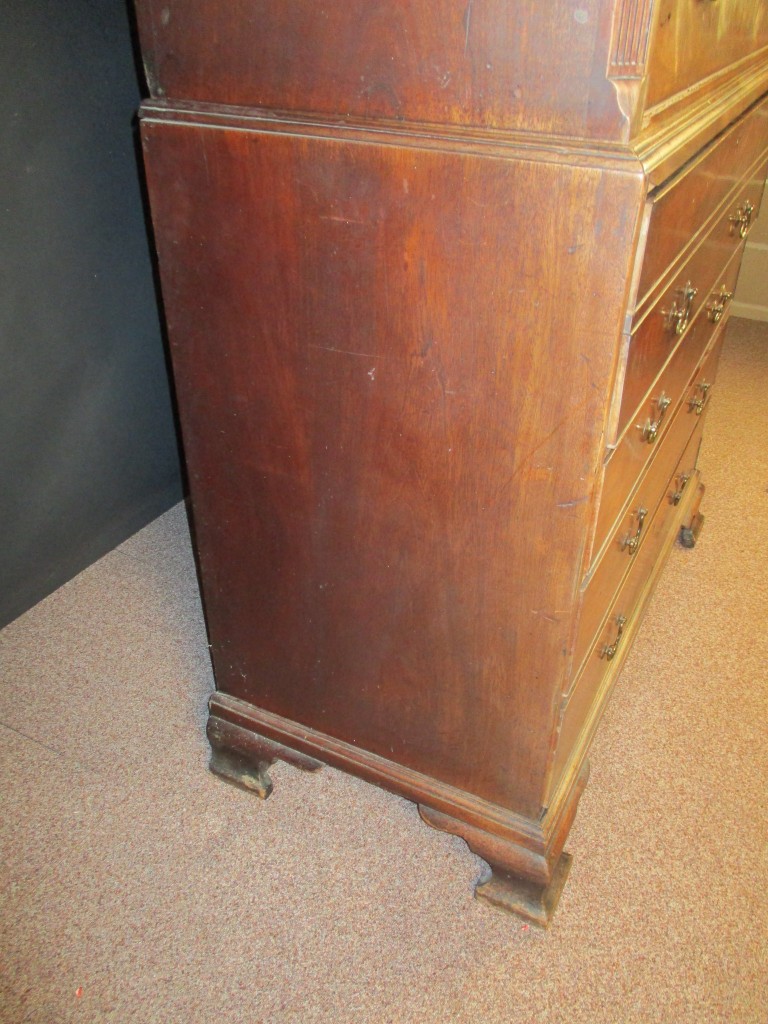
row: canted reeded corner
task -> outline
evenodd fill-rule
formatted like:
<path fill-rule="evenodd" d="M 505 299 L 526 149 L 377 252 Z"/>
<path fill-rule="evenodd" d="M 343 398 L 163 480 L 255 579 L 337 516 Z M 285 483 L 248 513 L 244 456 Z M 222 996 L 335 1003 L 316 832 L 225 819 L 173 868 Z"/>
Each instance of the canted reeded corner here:
<path fill-rule="evenodd" d="M 210 713 L 206 730 L 211 749 L 209 767 L 212 772 L 227 781 L 256 794 L 261 799 L 267 799 L 273 791 L 273 784 L 269 772 L 270 766 L 279 759 L 305 771 L 316 771 L 323 767 L 323 763 L 266 738 L 215 715 L 215 695 L 210 704 Z"/>
<path fill-rule="evenodd" d="M 543 832 L 538 838 L 534 833 L 528 848 L 515 841 L 491 833 L 420 804 L 419 812 L 423 820 L 433 827 L 461 837 L 473 852 L 486 862 L 487 867 L 476 883 L 474 896 L 498 908 L 521 917 L 543 928 L 548 928 L 570 871 L 573 857 L 562 849 L 574 817 L 579 798 L 587 781 L 590 765 L 585 761 L 572 791 L 568 805 L 548 840 Z"/>

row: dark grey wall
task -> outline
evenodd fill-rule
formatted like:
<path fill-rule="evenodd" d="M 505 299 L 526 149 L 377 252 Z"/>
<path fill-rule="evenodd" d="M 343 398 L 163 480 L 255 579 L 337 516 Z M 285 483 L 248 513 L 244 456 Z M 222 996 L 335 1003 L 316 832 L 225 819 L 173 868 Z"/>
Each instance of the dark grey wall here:
<path fill-rule="evenodd" d="M 125 0 L 5 0 L 0 25 L 0 364 L 0 625 L 7 623 L 181 498 L 178 456 L 135 157 L 132 122 L 139 99 Z"/>

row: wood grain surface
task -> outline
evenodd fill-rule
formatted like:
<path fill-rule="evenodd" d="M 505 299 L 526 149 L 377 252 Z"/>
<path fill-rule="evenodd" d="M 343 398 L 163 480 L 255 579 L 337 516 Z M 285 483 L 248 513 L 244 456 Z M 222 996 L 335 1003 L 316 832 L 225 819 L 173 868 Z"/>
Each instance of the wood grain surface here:
<path fill-rule="evenodd" d="M 638 176 L 526 162 L 145 122 L 144 137 L 165 303 L 184 432 L 218 686 L 226 691 L 531 816 L 539 814 L 555 695 L 561 686 L 592 498 L 603 449 L 604 426 L 643 181 Z"/>
<path fill-rule="evenodd" d="M 548 0 L 547 4 L 501 0 L 390 0 L 386 5 L 363 0 L 322 4 L 309 0 L 280 3 L 260 0 L 139 0 L 137 7 L 145 63 L 152 96 L 345 116 L 533 130 L 574 136 L 602 132 L 615 135 L 623 121 L 612 85 L 604 78 L 611 28 L 611 6 L 601 0 Z M 573 83 L 567 91 L 559 87 L 565 76 Z M 546 47 L 533 43 L 546 38 Z"/>
<path fill-rule="evenodd" d="M 765 162 L 765 109 L 756 105 L 768 90 L 764 9 L 740 0 L 550 0 L 422 0 L 268 3 L 262 0 L 138 0 L 138 20 L 151 98 L 143 107 L 142 136 L 217 687 L 209 709 L 215 770 L 265 796 L 272 789 L 266 767 L 281 749 L 294 764 L 333 764 L 418 802 L 426 821 L 463 837 L 493 868 L 476 894 L 546 924 L 571 862 L 563 847 L 588 772 L 585 754 L 674 537 L 697 521 L 702 489 L 695 463 L 702 418 L 688 412 L 689 387 L 715 366 L 715 296 L 733 290 L 744 244 L 732 222 L 735 205 L 758 193 Z M 648 514 L 632 561 L 620 549 L 642 491 Z M 616 615 L 626 616 L 615 659 L 599 656 L 618 637 Z M 692 485 L 670 500 L 688 463 Z M 674 320 L 687 288 L 690 316 Z"/>
<path fill-rule="evenodd" d="M 660 0 L 654 5 L 655 33 L 648 68 L 649 75 L 648 106 L 660 104 L 747 56 L 768 46 L 768 4 L 761 0 Z"/>

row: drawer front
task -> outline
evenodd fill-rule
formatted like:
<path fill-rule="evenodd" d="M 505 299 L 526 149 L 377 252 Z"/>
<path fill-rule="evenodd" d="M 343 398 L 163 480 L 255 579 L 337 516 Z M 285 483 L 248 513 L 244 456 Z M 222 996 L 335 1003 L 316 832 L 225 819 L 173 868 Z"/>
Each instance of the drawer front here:
<path fill-rule="evenodd" d="M 620 406 L 618 432 L 619 438 L 628 426 L 643 417 L 642 406 L 649 397 L 654 403 L 663 392 L 674 401 L 707 346 L 722 315 L 719 311 L 721 295 L 732 296 L 738 276 L 744 243 L 715 229 L 706 239 L 630 338 Z M 672 314 L 679 313 L 680 326 L 684 325 L 685 308 L 689 309 L 687 323 L 679 335 L 672 319 Z M 697 290 L 695 295 L 685 294 L 689 286 Z"/>
<path fill-rule="evenodd" d="M 702 394 L 700 385 L 714 383 L 724 334 L 724 321 L 721 321 L 711 347 L 698 368 L 694 369 L 702 352 L 699 347 L 681 346 L 652 395 L 676 396 L 659 423 L 658 402 L 651 396 L 641 409 L 635 429 L 628 431 L 606 465 L 593 547 L 594 553 L 599 554 L 608 536 L 618 525 L 616 521 L 626 504 L 628 495 L 634 493 L 635 484 L 664 441 L 665 435 L 674 422 L 677 435 L 677 443 L 681 443 L 683 435 L 677 425 L 680 415 L 675 415 L 675 403 L 685 387 L 681 412 L 683 421 L 687 420 L 691 401 L 697 401 Z M 654 440 L 650 441 L 649 425 L 658 424 L 658 431 Z"/>
<path fill-rule="evenodd" d="M 705 78 L 725 69 L 768 44 L 768 5 L 755 0 L 661 0 L 656 4 L 654 38 L 648 64 L 649 81 L 646 108 L 662 103 Z"/>
<path fill-rule="evenodd" d="M 675 505 L 680 502 L 687 482 L 675 476 L 675 469 L 693 431 L 701 426 L 702 416 L 710 397 L 722 345 L 722 331 L 692 380 L 676 413 L 652 460 L 631 494 L 624 513 L 615 525 L 605 549 L 597 554 L 599 559 L 586 584 L 575 648 L 573 664 L 575 669 L 579 668 L 599 627 L 605 611 L 631 565 L 639 556 L 651 521 L 659 505 L 665 501 Z"/>
<path fill-rule="evenodd" d="M 689 477 L 684 499 L 677 505 L 669 501 L 662 501 L 648 528 L 648 534 L 615 600 L 610 607 L 610 612 L 594 643 L 589 649 L 585 663 L 576 676 L 563 711 L 550 786 L 551 793 L 566 767 L 584 729 L 591 731 L 598 719 L 596 712 L 607 698 L 651 592 L 657 568 L 662 564 L 678 533 L 681 524 L 687 520 L 699 481 L 695 467 L 703 425 L 699 421 L 675 470 L 671 486 L 682 476 Z M 625 619 L 620 628 L 619 617 Z"/>
<path fill-rule="evenodd" d="M 649 293 L 690 242 L 692 238 L 717 212 L 724 203 L 727 207 L 721 227 L 730 238 L 738 234 L 745 235 L 757 215 L 766 173 L 766 150 L 768 146 L 768 101 L 764 101 L 725 133 L 679 175 L 652 196 L 649 203 L 647 236 L 637 292 L 637 306 L 641 305 Z M 751 217 L 743 213 L 752 205 Z M 740 214 L 745 220 L 730 220 Z"/>

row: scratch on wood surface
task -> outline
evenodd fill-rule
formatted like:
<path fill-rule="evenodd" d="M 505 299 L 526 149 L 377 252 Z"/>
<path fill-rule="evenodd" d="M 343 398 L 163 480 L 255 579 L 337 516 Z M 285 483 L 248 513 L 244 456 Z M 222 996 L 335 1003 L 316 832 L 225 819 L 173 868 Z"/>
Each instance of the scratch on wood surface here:
<path fill-rule="evenodd" d="M 200 135 L 201 145 L 205 170 L 206 180 L 209 185 L 211 181 L 207 153 L 205 137 L 206 133 L 201 131 Z"/>
<path fill-rule="evenodd" d="M 465 36 L 464 53 L 467 54 L 472 8 L 473 0 L 469 0 L 466 10 L 464 19 L 465 29 Z"/>
<path fill-rule="evenodd" d="M 532 614 L 540 617 L 551 623 L 558 624 L 560 620 L 557 614 L 550 614 L 542 610 L 538 609 L 531 609 Z"/>
<path fill-rule="evenodd" d="M 361 352 L 341 349 L 330 346 L 326 346 L 314 344 L 309 344 L 309 348 L 328 352 L 353 356 L 357 356 L 372 359 L 376 359 L 381 358 L 381 355 L 377 353 Z"/>
<path fill-rule="evenodd" d="M 496 491 L 495 500 L 499 500 L 504 492 L 512 485 L 515 480 L 531 462 L 537 453 L 562 429 L 565 424 L 589 402 L 588 397 L 571 409 L 557 421 L 554 427 L 530 450 L 517 462 L 509 476 L 501 482 Z"/>
<path fill-rule="evenodd" d="M 351 218 L 339 215 L 320 215 L 319 219 L 324 220 L 338 222 L 348 224 L 363 224 L 366 222 L 359 219 Z"/>
<path fill-rule="evenodd" d="M 574 507 L 584 503 L 589 500 L 589 494 L 584 496 L 570 501 L 560 502 L 556 503 L 556 507 L 565 509 Z"/>
<path fill-rule="evenodd" d="M 428 337 L 420 350 L 419 355 L 428 370 L 438 382 L 441 393 L 441 402 L 444 432 L 447 436 L 448 428 L 446 398 L 448 392 L 447 385 L 448 381 L 446 371 L 440 354 L 439 347 L 432 337 Z"/>

